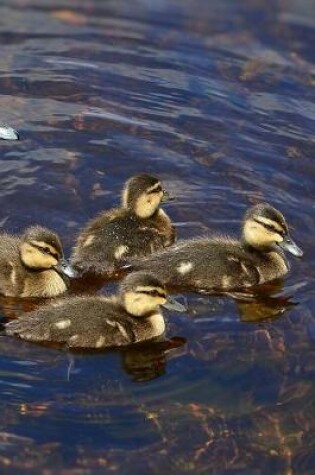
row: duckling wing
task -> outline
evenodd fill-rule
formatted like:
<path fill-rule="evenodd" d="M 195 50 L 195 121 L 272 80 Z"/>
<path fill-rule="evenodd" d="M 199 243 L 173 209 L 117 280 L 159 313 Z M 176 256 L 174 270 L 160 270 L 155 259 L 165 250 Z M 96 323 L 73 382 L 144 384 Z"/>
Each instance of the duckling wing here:
<path fill-rule="evenodd" d="M 133 342 L 135 338 L 130 317 L 126 314 L 121 316 L 116 304 L 96 298 L 95 299 L 75 298 L 58 304 L 40 308 L 40 309 L 11 322 L 6 325 L 6 333 L 9 335 L 14 335 L 26 340 L 36 342 L 53 342 L 65 344 L 69 347 L 76 348 L 100 348 L 125 345 Z"/>
<path fill-rule="evenodd" d="M 222 240 L 216 240 L 206 239 L 204 240 L 193 240 L 180 242 L 179 244 L 144 259 L 132 259 L 130 262 L 133 268 L 137 270 L 150 270 L 165 283 L 169 285 L 189 286 L 194 288 L 211 289 L 229 289 L 246 286 L 254 285 L 259 282 L 259 274 L 252 260 L 242 250 L 241 246 L 237 242 L 229 242 Z"/>
<path fill-rule="evenodd" d="M 225 258 L 226 256 L 225 264 L 223 267 L 221 272 L 226 271 L 226 274 L 222 276 L 222 280 L 220 288 L 224 289 L 222 290 L 235 288 L 250 287 L 259 284 L 260 279 L 260 275 L 258 270 L 253 260 L 247 255 L 241 251 L 237 252 L 233 248 L 233 252 L 227 252 Z"/>
<path fill-rule="evenodd" d="M 106 314 L 102 323 L 93 327 L 93 328 L 84 333 L 82 332 L 75 334 L 68 339 L 67 344 L 70 348 L 105 348 L 123 346 L 136 342 L 136 336 L 133 330 L 132 325 L 128 318 L 120 318 L 116 315 L 111 316 Z"/>
<path fill-rule="evenodd" d="M 161 241 L 161 245 L 160 249 L 167 247 L 173 244 L 176 240 L 176 229 L 167 214 L 161 209 L 159 209 L 158 213 L 151 218 L 147 218 L 146 222 L 150 228 L 154 228 L 158 231 Z"/>
<path fill-rule="evenodd" d="M 110 221 L 103 219 L 103 226 L 98 225 L 90 228 L 89 232 L 81 235 L 71 257 L 71 263 L 82 271 L 100 274 L 113 272 L 118 268 L 125 263 L 126 259 L 132 256 L 143 256 L 151 253 L 152 251 L 163 248 L 163 236 L 155 229 L 144 226 L 137 218 L 131 215 L 119 216 Z"/>

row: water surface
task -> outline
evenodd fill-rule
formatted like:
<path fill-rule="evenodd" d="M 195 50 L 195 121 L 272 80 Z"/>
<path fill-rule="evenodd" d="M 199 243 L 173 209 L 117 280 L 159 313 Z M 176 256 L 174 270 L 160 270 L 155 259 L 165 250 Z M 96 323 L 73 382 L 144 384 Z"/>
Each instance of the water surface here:
<path fill-rule="evenodd" d="M 268 201 L 283 211 L 293 229 L 292 234 L 306 253 L 302 261 L 292 260 L 292 271 L 283 286 L 265 290 L 251 302 L 228 297 L 185 294 L 189 307 L 188 315 L 168 314 L 167 341 L 119 352 L 74 355 L 1 336 L 0 457 L 1 474 L 42 473 L 46 475 L 129 474 L 311 475 L 315 472 L 314 421 L 315 258 L 314 245 L 314 122 L 315 118 L 314 15 L 312 0 L 266 2 L 261 0 L 168 0 L 105 1 L 89 0 L 1 0 L 1 32 L 0 79 L 1 119 L 20 131 L 21 142 L 1 142 L 0 177 L 1 228 L 17 233 L 34 222 L 50 226 L 61 234 L 68 254 L 79 228 L 100 210 L 118 204 L 122 183 L 133 174 L 147 172 L 160 176 L 177 199 L 165 208 L 177 224 L 180 237 L 189 237 L 215 231 L 238 234 L 241 217 L 248 206 L 259 201 Z M 32 305 L 1 297 L 3 322 Z M 100 291 L 115 290 L 114 284 Z"/>

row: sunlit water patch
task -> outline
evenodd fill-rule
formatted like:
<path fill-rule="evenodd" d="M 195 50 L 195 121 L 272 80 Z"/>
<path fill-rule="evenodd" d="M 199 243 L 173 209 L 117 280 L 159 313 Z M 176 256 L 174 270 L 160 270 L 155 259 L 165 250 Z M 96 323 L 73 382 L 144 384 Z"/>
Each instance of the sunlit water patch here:
<path fill-rule="evenodd" d="M 190 0 L 150 1 L 95 1 L 3 0 L 0 9 L 3 21 L 0 27 L 1 50 L 0 73 L 1 120 L 19 131 L 20 142 L 1 141 L 0 176 L 1 227 L 14 233 L 35 222 L 50 226 L 60 233 L 68 254 L 79 228 L 100 210 L 118 204 L 122 183 L 132 175 L 146 171 L 160 176 L 177 199 L 166 207 L 175 222 L 180 238 L 219 232 L 238 234 L 245 209 L 255 202 L 268 201 L 283 211 L 305 256 L 301 261 L 292 260 L 291 272 L 283 286 L 249 297 L 182 294 L 188 305 L 188 315 L 167 314 L 168 325 L 165 341 L 115 352 L 70 354 L 65 350 L 36 346 L 1 335 L 0 402 L 2 421 L 0 436 L 0 465 L 5 473 L 99 473 L 138 474 L 290 474 L 309 475 L 314 473 L 314 367 L 315 311 L 314 194 L 314 28 L 312 0 L 278 2 L 271 6 L 260 0 L 254 2 Z M 0 298 L 3 322 L 42 303 Z M 102 293 L 116 288 L 114 283 L 97 290 Z"/>

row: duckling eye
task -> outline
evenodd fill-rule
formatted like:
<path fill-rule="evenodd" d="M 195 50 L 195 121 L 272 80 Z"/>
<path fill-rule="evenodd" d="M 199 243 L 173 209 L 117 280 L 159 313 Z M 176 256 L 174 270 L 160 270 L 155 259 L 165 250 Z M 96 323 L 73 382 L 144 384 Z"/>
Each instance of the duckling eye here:
<path fill-rule="evenodd" d="M 158 187 L 152 190 L 148 191 L 148 194 L 161 193 L 159 192 L 163 191 L 161 186 Z"/>
<path fill-rule="evenodd" d="M 272 225 L 264 224 L 264 227 L 268 230 L 272 232 L 275 232 L 275 230 L 273 226 Z"/>
<path fill-rule="evenodd" d="M 264 228 L 273 233 L 276 233 L 282 235 L 282 232 L 277 229 L 272 225 L 265 223 L 264 224 Z"/>
<path fill-rule="evenodd" d="M 284 231 L 280 231 L 272 226 L 273 225 L 264 224 L 264 227 L 269 231 L 273 233 L 275 233 L 283 237 L 283 239 L 286 235 L 286 232 Z"/>
<path fill-rule="evenodd" d="M 159 293 L 157 291 L 153 290 L 149 292 L 150 295 L 155 297 L 159 296 Z"/>
<path fill-rule="evenodd" d="M 42 252 L 51 256 L 58 260 L 58 255 L 52 252 L 50 248 L 48 247 L 44 247 L 40 249 L 42 250 Z"/>
<path fill-rule="evenodd" d="M 164 298 L 165 296 L 161 294 L 158 290 L 152 290 L 145 292 L 146 294 L 151 296 L 154 297 L 159 297 Z"/>

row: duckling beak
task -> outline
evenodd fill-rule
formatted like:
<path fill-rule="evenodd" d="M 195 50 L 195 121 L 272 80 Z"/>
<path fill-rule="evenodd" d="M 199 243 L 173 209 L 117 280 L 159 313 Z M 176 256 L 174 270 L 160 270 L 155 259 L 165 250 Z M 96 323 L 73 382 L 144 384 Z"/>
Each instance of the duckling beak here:
<path fill-rule="evenodd" d="M 184 312 L 188 309 L 186 307 L 177 301 L 173 298 L 169 296 L 167 300 L 162 306 L 167 309 L 179 312 Z"/>
<path fill-rule="evenodd" d="M 164 190 L 163 193 L 163 195 L 161 199 L 161 202 L 164 202 L 173 201 L 175 198 L 168 193 L 168 192 Z"/>
<path fill-rule="evenodd" d="M 54 268 L 57 272 L 66 276 L 70 278 L 74 278 L 77 276 L 77 272 L 73 269 L 65 259 L 61 259 L 55 267 L 54 265 Z"/>
<path fill-rule="evenodd" d="M 279 243 L 279 245 L 282 249 L 287 251 L 297 257 L 301 257 L 303 256 L 303 252 L 291 238 L 289 235 L 287 235 L 282 242 Z"/>

